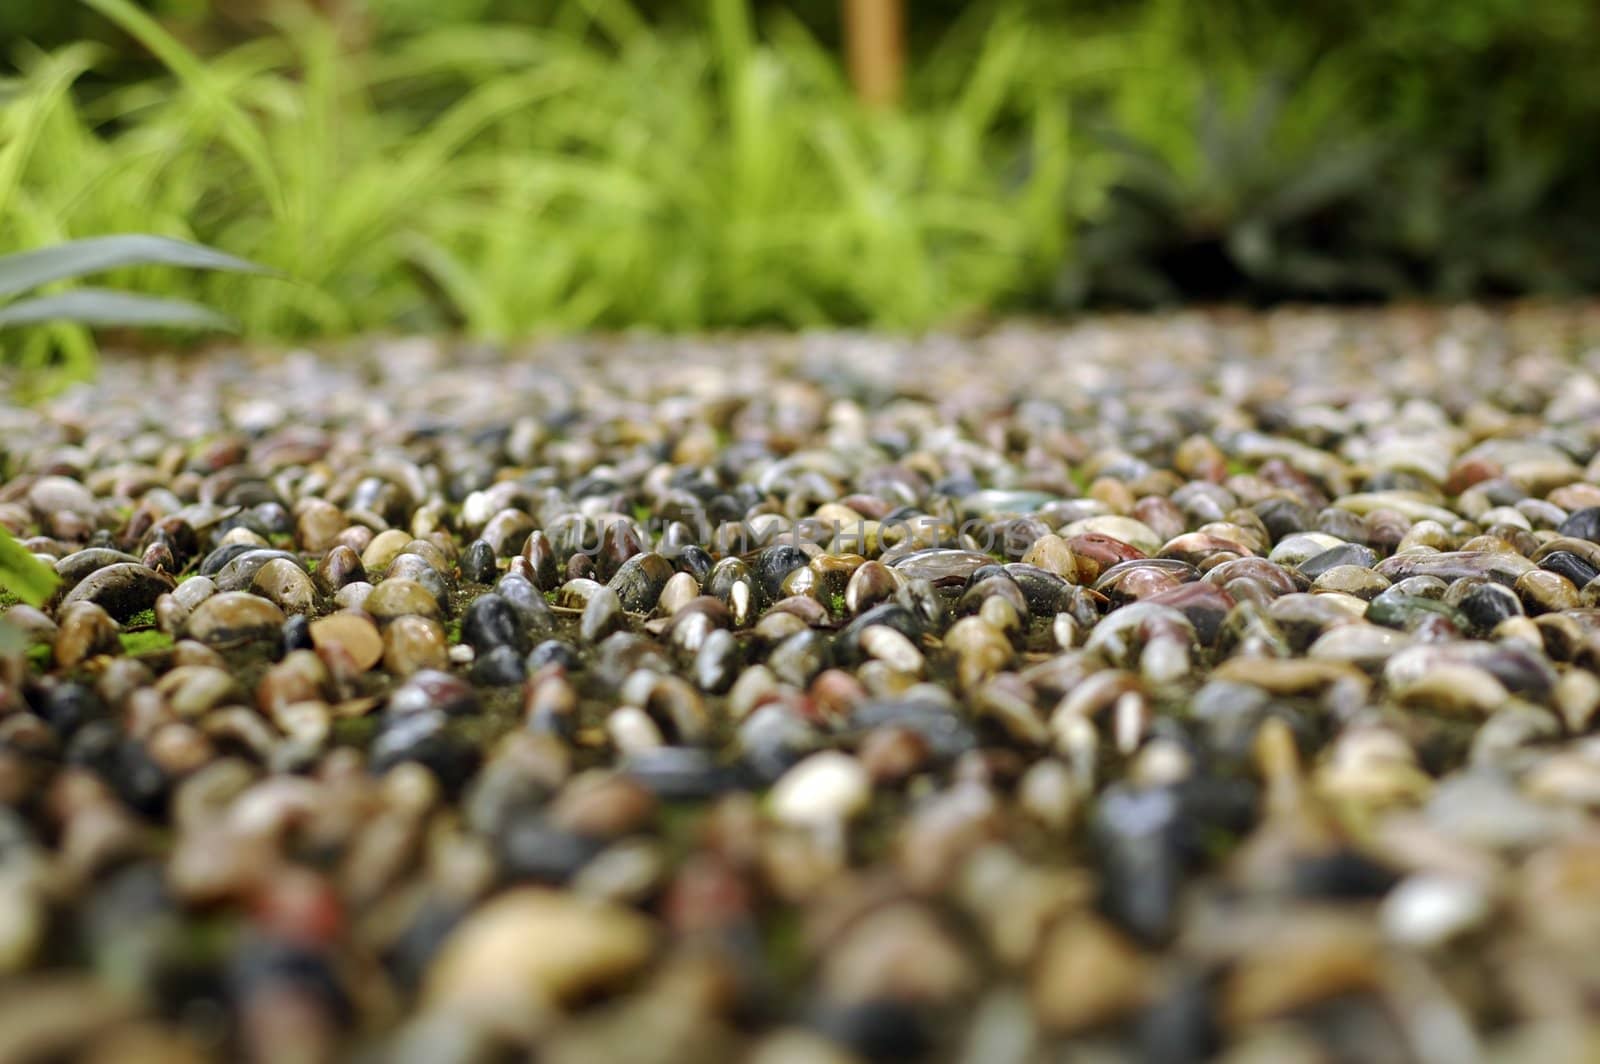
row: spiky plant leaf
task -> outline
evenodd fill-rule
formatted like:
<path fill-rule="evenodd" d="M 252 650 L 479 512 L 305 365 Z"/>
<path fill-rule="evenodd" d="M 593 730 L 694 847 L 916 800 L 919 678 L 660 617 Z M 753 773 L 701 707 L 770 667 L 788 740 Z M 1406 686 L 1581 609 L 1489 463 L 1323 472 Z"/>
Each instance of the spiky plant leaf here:
<path fill-rule="evenodd" d="M 139 234 L 122 234 L 85 239 L 0 257 L 0 299 L 16 295 L 54 281 L 130 266 L 155 265 L 237 272 L 268 273 L 265 267 L 210 248 L 169 238 Z"/>
<path fill-rule="evenodd" d="M 221 314 L 189 301 L 164 299 L 96 288 L 82 288 L 8 305 L 0 309 L 0 328 L 14 327 L 60 321 L 96 327 L 161 327 L 207 329 L 230 331 L 236 328 L 235 323 Z"/>

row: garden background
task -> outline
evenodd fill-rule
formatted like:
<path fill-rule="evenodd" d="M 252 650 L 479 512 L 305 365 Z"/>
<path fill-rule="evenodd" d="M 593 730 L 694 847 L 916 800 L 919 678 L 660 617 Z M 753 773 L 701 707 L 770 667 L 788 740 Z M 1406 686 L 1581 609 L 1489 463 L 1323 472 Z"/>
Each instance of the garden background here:
<path fill-rule="evenodd" d="M 1600 9 L 1585 0 L 1338 2 L 914 2 L 909 5 L 907 85 L 898 109 L 860 106 L 845 75 L 839 4 L 596 0 L 91 1 L 8 5 L 0 13 L 0 253 L 105 233 L 139 231 L 199 241 L 282 271 L 284 281 L 148 267 L 111 278 L 113 285 L 202 301 L 237 318 L 248 337 L 284 341 L 384 330 L 451 330 L 490 340 L 599 328 L 707 329 L 861 324 L 902 329 L 971 324 L 1009 313 L 1058 314 L 1089 305 L 1154 305 L 1180 301 L 1493 297 L 1591 290 L 1600 278 L 1600 190 L 1587 161 L 1600 156 Z M 9 342 L 8 358 L 27 362 L 88 349 L 76 326 L 58 325 Z"/>

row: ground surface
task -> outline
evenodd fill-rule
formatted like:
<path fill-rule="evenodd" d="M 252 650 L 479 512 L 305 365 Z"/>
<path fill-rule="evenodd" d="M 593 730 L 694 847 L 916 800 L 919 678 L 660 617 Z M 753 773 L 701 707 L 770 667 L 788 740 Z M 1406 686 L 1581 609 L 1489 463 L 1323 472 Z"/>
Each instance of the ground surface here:
<path fill-rule="evenodd" d="M 9 609 L 13 648 L 0 652 L 0 1060 L 759 1061 L 1577 1061 L 1600 1059 L 1600 741 L 1600 314 L 1591 308 L 1133 318 L 909 342 L 862 336 L 560 343 L 510 357 L 412 340 L 373 343 L 335 358 L 110 361 L 97 384 L 33 409 L 0 408 L 0 519 L 64 576 L 53 604 Z"/>

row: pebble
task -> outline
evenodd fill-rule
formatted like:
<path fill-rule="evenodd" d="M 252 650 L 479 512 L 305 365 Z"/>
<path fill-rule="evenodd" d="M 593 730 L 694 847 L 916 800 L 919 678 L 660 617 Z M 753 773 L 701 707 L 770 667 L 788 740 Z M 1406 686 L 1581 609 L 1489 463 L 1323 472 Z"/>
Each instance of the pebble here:
<path fill-rule="evenodd" d="M 446 668 L 449 663 L 449 646 L 446 631 L 437 621 L 414 615 L 405 615 L 397 618 L 384 629 L 382 639 L 384 669 L 398 676 L 408 676 L 421 670 Z"/>
<path fill-rule="evenodd" d="M 359 606 L 382 624 L 386 624 L 400 617 L 412 616 L 435 621 L 442 619 L 442 612 L 436 595 L 417 581 L 401 578 L 389 578 L 375 585 Z"/>
<path fill-rule="evenodd" d="M 122 562 L 97 569 L 75 585 L 62 600 L 63 607 L 79 602 L 92 602 L 104 608 L 114 619 L 125 620 L 140 612 L 152 608 L 159 597 L 176 587 L 171 578 L 137 563 Z"/>
<path fill-rule="evenodd" d="M 1087 914 L 1066 916 L 1050 932 L 1042 944 L 1032 984 L 1032 1003 L 1040 1023 L 1050 1030 L 1073 1033 L 1107 1024 L 1131 1014 L 1143 1005 L 1151 991 L 1152 971 L 1132 943 L 1103 921 Z"/>
<path fill-rule="evenodd" d="M 204 600 L 192 612 L 185 627 L 185 635 L 209 646 L 222 649 L 276 640 L 285 620 L 284 610 L 267 600 L 245 592 L 221 592 Z"/>
<path fill-rule="evenodd" d="M 296 564 L 288 559 L 277 558 L 269 561 L 257 571 L 251 582 L 251 590 L 273 602 L 287 613 L 304 615 L 314 611 L 317 604 L 317 594 L 311 578 Z"/>
<path fill-rule="evenodd" d="M 313 644 L 318 651 L 327 655 L 337 654 L 349 660 L 357 671 L 366 672 L 378 664 L 384 653 L 384 638 L 373 623 L 361 614 L 350 612 L 338 612 L 319 618 L 310 624 L 310 633 Z"/>
<path fill-rule="evenodd" d="M 53 641 L 53 659 L 58 668 L 71 669 L 81 664 L 92 656 L 100 654 L 114 654 L 120 652 L 119 627 L 104 609 L 92 602 L 82 602 L 61 608 L 56 615 L 57 627 Z"/>
<path fill-rule="evenodd" d="M 1403 945 L 1423 949 L 1438 948 L 1481 926 L 1493 912 L 1492 902 L 1482 886 L 1469 880 L 1437 874 L 1420 873 L 1404 880 L 1390 892 L 1383 902 L 1381 921 L 1385 933 L 1391 940 Z"/>
<path fill-rule="evenodd" d="M 497 648 L 507 648 L 519 658 L 531 649 L 530 640 L 517 612 L 507 600 L 497 594 L 490 593 L 479 596 L 463 612 L 460 623 L 461 639 L 481 655 Z"/>
<path fill-rule="evenodd" d="M 425 1009 L 446 1013 L 496 1034 L 521 1039 L 533 1038 L 567 1005 L 618 984 L 644 965 L 654 949 L 655 932 L 650 922 L 625 907 L 541 888 L 523 887 L 504 892 L 478 909 L 448 937 L 431 966 L 423 999 Z"/>
<path fill-rule="evenodd" d="M 835 751 L 822 751 L 796 764 L 774 786 L 769 800 L 773 816 L 784 823 L 810 827 L 831 827 L 860 813 L 866 808 L 871 796 L 871 782 L 867 771 L 857 759 Z"/>

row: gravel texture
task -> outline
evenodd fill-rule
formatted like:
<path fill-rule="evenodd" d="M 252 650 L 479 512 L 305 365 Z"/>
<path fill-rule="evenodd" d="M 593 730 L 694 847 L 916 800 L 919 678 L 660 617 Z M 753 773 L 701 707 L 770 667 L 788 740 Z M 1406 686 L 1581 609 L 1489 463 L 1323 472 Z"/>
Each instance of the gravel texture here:
<path fill-rule="evenodd" d="M 55 565 L 63 585 L 45 609 L 10 605 L 0 657 L 0 1061 L 162 1062 L 853 1062 L 1586 1062 L 1600 1049 L 1600 309 L 1532 308 L 1172 315 L 901 341 L 862 335 L 558 342 L 508 354 L 400 338 L 328 355 L 109 360 L 96 383 L 30 409 L 0 405 L 0 522 Z"/>

